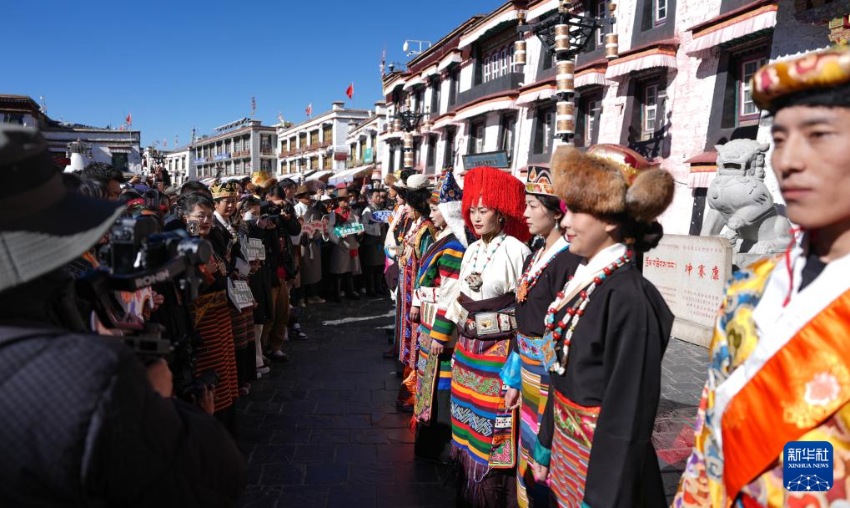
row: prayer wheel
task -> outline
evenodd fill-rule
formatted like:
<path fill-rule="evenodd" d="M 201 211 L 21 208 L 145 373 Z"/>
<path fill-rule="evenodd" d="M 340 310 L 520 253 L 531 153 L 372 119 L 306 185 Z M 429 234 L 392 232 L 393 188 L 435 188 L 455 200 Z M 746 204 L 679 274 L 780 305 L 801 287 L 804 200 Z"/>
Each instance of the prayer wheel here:
<path fill-rule="evenodd" d="M 574 81 L 575 62 L 571 59 L 570 60 L 557 61 L 557 71 L 556 75 L 557 91 L 559 93 L 574 93 L 575 90 Z"/>
<path fill-rule="evenodd" d="M 410 168 L 414 167 L 413 140 L 413 134 L 408 132 L 404 134 L 403 142 L 404 159 L 404 168 Z"/>
<path fill-rule="evenodd" d="M 556 123 L 555 136 L 574 135 L 575 131 L 575 104 L 571 101 L 558 101 L 556 108 Z"/>
<path fill-rule="evenodd" d="M 618 58 L 618 35 L 615 33 L 610 33 L 605 35 L 605 58 L 610 60 Z"/>
<path fill-rule="evenodd" d="M 556 52 L 565 52 L 570 50 L 570 42 L 569 25 L 565 24 L 559 24 L 555 26 L 555 36 L 554 47 Z"/>
<path fill-rule="evenodd" d="M 513 65 L 517 66 L 526 64 L 526 41 L 522 40 L 517 40 L 514 44 L 514 48 Z"/>

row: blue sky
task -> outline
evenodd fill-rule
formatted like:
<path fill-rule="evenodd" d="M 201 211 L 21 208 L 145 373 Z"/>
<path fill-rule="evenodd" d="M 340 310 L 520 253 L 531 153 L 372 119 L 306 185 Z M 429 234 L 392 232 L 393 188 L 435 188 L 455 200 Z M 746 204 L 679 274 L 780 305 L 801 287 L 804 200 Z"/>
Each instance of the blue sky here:
<path fill-rule="evenodd" d="M 391 0 L 319 1 L 260 0 L 249 2 L 201 2 L 194 0 L 109 1 L 6 0 L 2 10 L 7 22 L 0 33 L 3 57 L 0 61 L 0 93 L 29 95 L 38 102 L 43 95 L 51 118 L 97 126 L 120 125 L 127 114 L 132 113 L 134 129 L 142 130 L 142 145 L 165 139 L 171 149 L 177 135 L 181 144 L 187 144 L 193 127 L 201 134 L 210 133 L 215 127 L 250 115 L 252 96 L 256 97 L 256 118 L 267 124 L 276 123 L 278 114 L 295 123 L 306 120 L 305 107 L 312 102 L 314 114 L 328 110 L 332 101 L 345 99 L 348 107 L 371 108 L 381 97 L 379 66 L 382 50 L 386 48 L 387 62 L 408 62 L 402 50 L 404 39 L 437 40 L 474 14 L 490 13 L 504 3 L 499 0 L 431 0 L 420 2 Z M 349 102 L 344 92 L 351 81 L 355 86 L 354 100 Z"/>

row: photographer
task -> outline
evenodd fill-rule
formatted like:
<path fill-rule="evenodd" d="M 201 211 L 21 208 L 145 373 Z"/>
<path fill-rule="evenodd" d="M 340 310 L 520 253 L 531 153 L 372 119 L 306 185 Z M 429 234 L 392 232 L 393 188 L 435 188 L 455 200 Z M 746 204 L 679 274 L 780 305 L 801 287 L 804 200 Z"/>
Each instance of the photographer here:
<path fill-rule="evenodd" d="M 223 428 L 208 415 L 171 397 L 171 373 L 163 360 L 144 367 L 129 348 L 116 339 L 69 333 L 62 326 L 67 299 L 73 298 L 71 280 L 61 268 L 99 240 L 122 211 L 119 204 L 68 192 L 53 167 L 44 138 L 33 128 L 0 123 L 0 173 L 6 176 L 7 185 L 0 190 L 0 230 L 3 260 L 0 266 L 0 411 L 4 416 L 0 439 L 4 460 L 0 461 L 0 506 L 233 506 L 245 485 L 245 459 Z"/>
<path fill-rule="evenodd" d="M 272 298 L 272 315 L 263 327 L 262 340 L 269 348 L 269 357 L 276 361 L 284 361 L 289 358 L 281 349 L 287 334 L 290 317 L 289 287 L 297 272 L 291 238 L 301 233 L 301 227 L 295 215 L 293 206 L 287 201 L 287 190 L 277 184 L 269 190 L 266 203 L 262 208 L 262 213 L 276 224 L 276 237 L 268 245 L 267 260 L 271 274 Z"/>

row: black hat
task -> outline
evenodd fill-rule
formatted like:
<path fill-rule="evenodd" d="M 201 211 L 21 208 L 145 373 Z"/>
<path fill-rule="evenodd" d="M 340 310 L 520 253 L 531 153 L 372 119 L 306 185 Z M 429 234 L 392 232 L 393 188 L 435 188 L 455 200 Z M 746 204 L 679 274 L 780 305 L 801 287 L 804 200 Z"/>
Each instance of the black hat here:
<path fill-rule="evenodd" d="M 50 158 L 45 139 L 36 129 L 12 124 L 0 123 L 0 173 L 6 184 L 0 187 L 0 291 L 28 282 L 75 259 L 97 242 L 123 211 L 121 203 L 88 197 L 67 190 L 60 174 L 55 168 Z"/>

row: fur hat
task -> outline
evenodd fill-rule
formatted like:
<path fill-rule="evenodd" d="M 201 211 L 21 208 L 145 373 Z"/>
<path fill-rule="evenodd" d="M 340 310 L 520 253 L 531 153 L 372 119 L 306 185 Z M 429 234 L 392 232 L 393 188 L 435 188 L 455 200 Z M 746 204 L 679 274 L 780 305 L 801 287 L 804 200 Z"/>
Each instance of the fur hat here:
<path fill-rule="evenodd" d="M 555 193 L 563 199 L 569 209 L 598 216 L 615 216 L 624 215 L 638 223 L 651 223 L 667 208 L 673 199 L 674 185 L 672 174 L 657 167 L 651 167 L 644 157 L 630 149 L 616 145 L 594 145 L 585 154 L 570 145 L 559 146 L 553 155 L 550 166 L 553 172 Z"/>
<path fill-rule="evenodd" d="M 389 173 L 384 177 L 383 182 L 387 187 L 393 186 L 396 182 L 397 180 L 396 176 L 393 173 Z"/>
<path fill-rule="evenodd" d="M 469 216 L 469 209 L 478 205 L 479 198 L 486 207 L 494 209 L 501 213 L 506 219 L 504 227 L 504 232 L 524 242 L 531 237 L 524 216 L 525 206 L 525 185 L 518 179 L 509 173 L 493 167 L 481 166 L 472 169 L 465 173 L 464 178 L 465 183 L 463 189 L 462 208 L 465 223 L 470 230 L 474 231 Z"/>
<path fill-rule="evenodd" d="M 251 174 L 251 183 L 260 188 L 267 189 L 276 183 L 275 179 L 271 178 L 271 176 L 268 172 L 264 171 L 258 171 Z"/>

